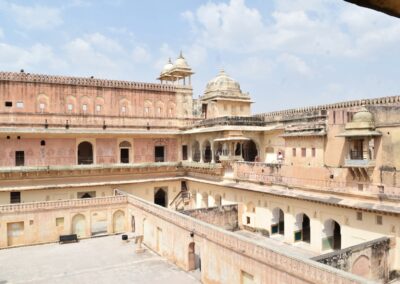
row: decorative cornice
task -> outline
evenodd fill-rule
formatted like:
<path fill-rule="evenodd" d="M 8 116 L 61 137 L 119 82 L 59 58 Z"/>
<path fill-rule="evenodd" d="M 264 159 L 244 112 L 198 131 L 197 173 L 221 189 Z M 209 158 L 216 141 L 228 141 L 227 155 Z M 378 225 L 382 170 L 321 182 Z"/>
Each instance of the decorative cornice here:
<path fill-rule="evenodd" d="M 51 84 L 68 85 L 81 86 L 92 87 L 115 88 L 128 89 L 157 91 L 174 92 L 176 88 L 172 85 L 161 84 L 151 83 L 147 83 L 127 81 L 117 80 L 111 80 L 81 77 L 59 76 L 36 74 L 27 73 L 23 72 L 0 72 L 0 81 L 11 81 L 15 82 L 36 83 Z"/>

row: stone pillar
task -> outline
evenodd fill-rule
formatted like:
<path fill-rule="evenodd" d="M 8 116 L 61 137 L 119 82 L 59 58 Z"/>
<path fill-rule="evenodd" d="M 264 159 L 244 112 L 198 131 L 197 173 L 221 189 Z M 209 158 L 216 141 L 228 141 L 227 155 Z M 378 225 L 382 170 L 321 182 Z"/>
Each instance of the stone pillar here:
<path fill-rule="evenodd" d="M 200 153 L 200 163 L 204 163 L 204 161 L 203 157 L 205 153 L 205 148 L 204 150 L 202 145 L 205 143 L 199 143 Z"/>
<path fill-rule="evenodd" d="M 189 141 L 187 145 L 188 145 L 188 161 L 191 162 L 193 161 L 192 156 L 192 145 L 190 141 Z"/>
<path fill-rule="evenodd" d="M 363 154 L 362 152 L 363 158 L 364 160 L 368 160 L 370 159 L 369 154 L 369 140 L 368 138 L 364 138 L 363 141 Z"/>
<path fill-rule="evenodd" d="M 211 153 L 211 163 L 214 164 L 215 162 L 214 146 L 214 143 L 212 142 L 210 143 Z"/>
<path fill-rule="evenodd" d="M 291 208 L 290 207 L 288 211 L 287 209 L 284 215 L 284 228 L 285 226 L 284 238 L 285 242 L 290 243 L 294 243 L 294 225 L 296 221 L 294 216 L 292 215 L 290 210 L 294 210 Z"/>

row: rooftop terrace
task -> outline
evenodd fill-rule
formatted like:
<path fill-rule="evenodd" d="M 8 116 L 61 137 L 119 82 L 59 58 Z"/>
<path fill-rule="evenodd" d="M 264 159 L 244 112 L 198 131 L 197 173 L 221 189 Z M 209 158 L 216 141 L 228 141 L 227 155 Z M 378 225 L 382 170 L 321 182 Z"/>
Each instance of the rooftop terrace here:
<path fill-rule="evenodd" d="M 135 253 L 135 246 L 133 242 L 126 243 L 121 240 L 121 235 L 83 240 L 78 243 L 60 245 L 56 244 L 49 244 L 0 250 L 0 262 L 2 266 L 0 273 L 0 283 L 121 283 L 172 283 L 181 284 L 200 283 L 190 274 L 169 263 L 163 258 L 148 250 L 144 253 L 139 255 Z"/>

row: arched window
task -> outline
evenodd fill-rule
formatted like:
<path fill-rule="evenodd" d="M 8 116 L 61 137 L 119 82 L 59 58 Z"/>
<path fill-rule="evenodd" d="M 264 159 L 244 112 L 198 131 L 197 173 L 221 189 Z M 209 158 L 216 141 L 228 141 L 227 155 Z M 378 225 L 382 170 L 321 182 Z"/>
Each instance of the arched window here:
<path fill-rule="evenodd" d="M 91 164 L 93 164 L 93 149 L 92 144 L 86 141 L 85 142 L 81 142 L 78 146 L 78 165 Z"/>
<path fill-rule="evenodd" d="M 124 141 L 119 144 L 120 152 L 120 163 L 128 163 L 130 162 L 130 158 L 131 154 L 130 155 L 131 149 L 131 143 L 127 141 Z"/>

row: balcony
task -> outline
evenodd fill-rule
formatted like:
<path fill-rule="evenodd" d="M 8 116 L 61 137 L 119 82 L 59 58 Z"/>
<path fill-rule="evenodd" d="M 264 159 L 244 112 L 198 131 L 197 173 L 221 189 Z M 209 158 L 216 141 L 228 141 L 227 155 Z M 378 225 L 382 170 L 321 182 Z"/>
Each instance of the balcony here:
<path fill-rule="evenodd" d="M 346 159 L 345 160 L 344 166 L 347 167 L 358 167 L 363 168 L 374 167 L 375 165 L 375 160 L 371 159 L 371 153 L 368 151 L 350 150 L 348 158 Z"/>

